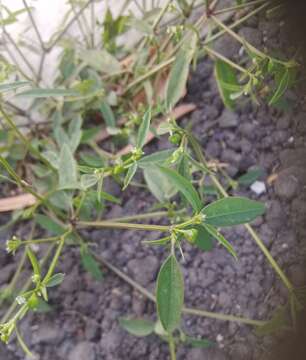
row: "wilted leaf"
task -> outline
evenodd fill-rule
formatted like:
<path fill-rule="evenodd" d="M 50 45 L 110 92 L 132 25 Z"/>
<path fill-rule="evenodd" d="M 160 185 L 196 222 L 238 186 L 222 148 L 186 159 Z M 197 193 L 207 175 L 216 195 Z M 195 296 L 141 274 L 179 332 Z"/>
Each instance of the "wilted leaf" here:
<path fill-rule="evenodd" d="M 197 38 L 194 33 L 193 36 L 186 41 L 177 55 L 174 63 L 171 69 L 167 86 L 166 93 L 166 106 L 168 109 L 172 109 L 180 99 L 184 93 L 189 72 L 189 66 L 193 57 L 196 47 Z"/>

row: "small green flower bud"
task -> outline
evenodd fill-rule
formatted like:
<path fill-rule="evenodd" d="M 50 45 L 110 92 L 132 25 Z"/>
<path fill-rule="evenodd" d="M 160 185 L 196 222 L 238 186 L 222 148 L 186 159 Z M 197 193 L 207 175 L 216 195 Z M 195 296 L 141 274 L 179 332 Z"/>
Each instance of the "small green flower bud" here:
<path fill-rule="evenodd" d="M 34 292 L 28 300 L 27 303 L 30 309 L 36 309 L 39 303 L 39 298 Z"/>
<path fill-rule="evenodd" d="M 116 175 L 117 175 L 123 172 L 124 170 L 124 169 L 122 165 L 116 165 L 113 170 L 113 174 Z"/>
<path fill-rule="evenodd" d="M 184 230 L 180 230 L 180 234 L 181 233 L 184 235 L 185 239 L 191 243 L 194 243 L 198 234 L 198 230 L 197 230 L 193 228 L 193 229 Z"/>
<path fill-rule="evenodd" d="M 173 144 L 177 145 L 180 144 L 181 139 L 181 135 L 178 133 L 174 133 L 173 135 L 169 136 L 168 140 Z"/>
<path fill-rule="evenodd" d="M 6 245 L 6 251 L 9 253 L 15 254 L 16 250 L 18 249 L 22 242 L 21 239 L 20 239 L 15 236 L 14 235 L 11 239 L 7 240 Z"/>

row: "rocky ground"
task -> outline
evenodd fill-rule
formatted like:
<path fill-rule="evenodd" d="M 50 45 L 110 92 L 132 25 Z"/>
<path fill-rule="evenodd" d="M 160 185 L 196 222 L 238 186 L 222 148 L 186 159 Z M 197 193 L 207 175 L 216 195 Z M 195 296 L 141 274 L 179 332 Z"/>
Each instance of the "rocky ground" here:
<path fill-rule="evenodd" d="M 182 120 L 184 125 L 191 123 L 208 156 L 229 164 L 228 172 L 234 179 L 256 166 L 264 170 L 264 176 L 259 180 L 265 184 L 265 190 L 260 196 L 249 188 L 240 188 L 232 193 L 247 196 L 266 203 L 267 213 L 253 224 L 271 253 L 297 287 L 306 283 L 304 257 L 305 245 L 303 241 L 305 231 L 302 226 L 306 213 L 306 196 L 303 191 L 306 184 L 304 165 L 306 154 L 306 125 L 303 104 L 284 112 L 263 106 L 257 107 L 248 103 L 233 113 L 223 107 L 214 78 L 212 63 L 207 59 L 200 63 L 189 84 L 187 100 L 195 103 L 198 109 L 189 117 Z M 155 319 L 155 306 L 105 267 L 105 278 L 100 282 L 95 281 L 80 267 L 78 250 L 71 248 L 64 251 L 62 269 L 67 275 L 62 285 L 51 293 L 52 312 L 29 316 L 24 320 L 21 329 L 27 343 L 41 360 L 75 360 L 168 359 L 168 346 L 153 335 L 145 338 L 134 338 L 119 327 L 118 320 L 121 316 L 145 317 Z M 186 288 L 185 293 L 187 306 L 257 319 L 267 319 L 278 306 L 287 302 L 286 291 L 265 258 L 243 226 L 238 226 L 225 232 L 226 238 L 235 246 L 239 259 L 238 263 L 222 248 L 216 245 L 211 252 L 204 252 L 188 246 L 184 248 L 186 262 L 182 264 Z M 194 349 L 182 346 L 178 350 L 178 360 L 249 360 L 258 359 L 266 354 L 271 344 L 271 338 L 258 338 L 250 326 L 200 317 L 183 316 L 183 327 L 187 334 L 211 339 L 217 345 L 210 349 Z M 159 266 L 166 255 L 163 248 L 148 248 L 141 244 L 141 240 L 155 239 L 157 234 L 128 231 L 95 230 L 87 234 L 89 240 L 97 243 L 96 252 L 126 273 L 146 288 L 153 291 Z M 145 191 L 130 188 L 124 195 L 122 205 L 111 206 L 107 214 L 109 218 L 132 214 L 143 213 L 153 205 L 155 199 Z M 242 30 L 250 40 L 264 46 L 267 37 L 275 41 L 280 34 L 280 30 L 256 19 L 251 21 Z M 1 252 L 0 286 L 6 285 L 13 273 L 14 264 L 12 259 Z M 12 343 L 8 349 L 0 346 L 0 359 L 16 360 L 24 358 L 23 352 Z M 239 46 L 228 38 L 217 44 L 226 56 L 239 56 Z M 150 145 L 146 150 L 163 149 L 168 146 L 165 138 Z M 113 195 L 118 195 L 120 191 L 116 184 L 112 183 L 107 186 Z M 276 180 L 271 183 L 267 180 L 271 174 L 277 174 Z M 9 234 L 2 234 L 3 244 Z"/>

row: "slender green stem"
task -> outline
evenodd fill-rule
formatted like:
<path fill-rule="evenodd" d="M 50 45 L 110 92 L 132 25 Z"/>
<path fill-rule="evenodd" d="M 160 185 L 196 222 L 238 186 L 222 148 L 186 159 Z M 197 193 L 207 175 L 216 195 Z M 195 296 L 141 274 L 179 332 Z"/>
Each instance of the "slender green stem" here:
<path fill-rule="evenodd" d="M 71 233 L 71 229 L 61 236 L 59 245 L 58 246 L 54 256 L 50 265 L 47 273 L 45 277 L 44 278 L 43 283 L 45 283 L 46 284 L 53 274 L 53 273 L 55 269 L 60 255 L 63 249 L 65 242 L 66 237 Z"/>
<path fill-rule="evenodd" d="M 268 3 L 266 1 L 265 3 L 256 9 L 250 12 L 246 15 L 243 17 L 242 17 L 235 22 L 228 26 L 231 29 L 233 29 L 240 25 L 261 11 L 268 6 Z M 204 45 L 206 45 L 214 41 L 220 37 L 227 31 L 224 30 L 222 30 L 217 33 L 213 35 L 206 40 L 204 41 Z"/>
<path fill-rule="evenodd" d="M 168 343 L 170 355 L 170 359 L 172 360 L 176 360 L 176 356 L 175 345 L 174 339 L 172 335 L 169 335 L 168 338 Z"/>
<path fill-rule="evenodd" d="M 36 198 L 41 201 L 44 201 L 43 197 L 42 197 L 37 193 L 26 183 L 21 179 L 7 161 L 1 155 L 0 158 L 0 162 L 9 174 L 16 182 L 20 187 L 24 189 L 31 194 Z"/>
<path fill-rule="evenodd" d="M 245 224 L 244 226 L 252 237 L 263 253 L 282 281 L 290 293 L 291 294 L 294 288 L 293 286 L 283 271 L 274 259 L 258 235 L 254 230 L 249 224 Z M 194 151 L 200 162 L 207 166 L 207 162 L 197 141 L 192 134 L 188 134 L 189 139 L 192 147 Z M 224 189 L 222 185 L 214 174 L 209 174 L 212 181 L 216 187 L 225 198 L 229 196 L 225 189 Z"/>
<path fill-rule="evenodd" d="M 124 229 L 132 229 L 136 230 L 153 231 L 165 231 L 163 232 L 169 231 L 171 227 L 169 226 L 156 225 L 144 224 L 122 223 L 114 221 L 102 221 L 90 222 L 84 221 L 80 221 L 76 223 L 77 228 L 78 227 L 96 227 L 103 228 Z"/>
<path fill-rule="evenodd" d="M 174 0 L 168 0 L 165 4 L 156 18 L 153 24 L 152 28 L 153 32 L 157 27 L 165 14 L 166 13 L 169 6 L 172 2 Z"/>
<path fill-rule="evenodd" d="M 123 95 L 124 95 L 132 88 L 145 80 L 161 70 L 166 67 L 173 63 L 175 59 L 175 57 L 171 57 L 171 58 L 154 67 L 154 68 L 150 70 L 143 75 L 139 77 L 130 83 L 124 90 L 122 94 Z"/>
<path fill-rule="evenodd" d="M 3 316 L 0 321 L 0 323 L 4 323 L 7 321 L 18 305 L 16 301 L 14 301 Z M 51 255 L 54 245 L 52 244 L 49 248 L 44 256 L 40 262 L 40 266 L 43 266 L 47 261 Z M 22 293 L 28 290 L 30 287 L 32 283 L 32 280 L 30 276 L 27 281 L 25 283 L 20 292 L 21 293 Z"/>
<path fill-rule="evenodd" d="M 110 221 L 117 222 L 127 222 L 137 220 L 143 220 L 155 218 L 162 218 L 170 215 L 173 216 L 182 214 L 185 212 L 184 208 L 183 210 L 173 211 L 175 212 L 163 211 L 152 212 L 148 213 L 135 215 L 117 218 L 114 218 Z"/>
<path fill-rule="evenodd" d="M 243 9 L 247 7 L 250 7 L 255 5 L 260 4 L 266 1 L 267 0 L 255 0 L 249 2 L 237 5 L 222 9 L 214 11 L 213 15 L 217 15 L 221 14 L 238 10 Z"/>
<path fill-rule="evenodd" d="M 225 62 L 234 68 L 241 72 L 245 74 L 250 75 L 248 70 L 242 67 L 229 59 L 218 52 L 207 46 L 204 46 L 203 49 L 210 54 L 221 60 Z"/>

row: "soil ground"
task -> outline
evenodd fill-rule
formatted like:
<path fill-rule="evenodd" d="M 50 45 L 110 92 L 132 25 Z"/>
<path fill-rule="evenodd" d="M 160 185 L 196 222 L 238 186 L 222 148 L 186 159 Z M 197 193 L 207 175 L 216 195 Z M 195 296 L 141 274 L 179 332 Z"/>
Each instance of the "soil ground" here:
<path fill-rule="evenodd" d="M 197 104 L 197 110 L 181 121 L 186 126 L 190 123 L 207 156 L 229 164 L 227 171 L 234 179 L 255 167 L 259 167 L 265 171 L 260 181 L 266 185 L 266 191 L 259 196 L 248 187 L 241 187 L 230 193 L 245 196 L 264 202 L 267 207 L 267 213 L 252 224 L 274 257 L 297 287 L 306 284 L 304 256 L 305 251 L 303 221 L 306 214 L 306 196 L 303 190 L 306 184 L 306 175 L 303 167 L 305 159 L 306 112 L 294 94 L 289 94 L 295 105 L 290 110 L 282 111 L 246 103 L 233 113 L 223 107 L 214 78 L 212 63 L 206 59 L 199 64 L 189 83 L 187 101 Z M 51 293 L 50 303 L 54 311 L 43 314 L 34 314 L 24 320 L 20 329 L 28 345 L 41 360 L 110 360 L 169 359 L 167 346 L 154 335 L 144 338 L 133 337 L 120 328 L 117 319 L 123 316 L 143 317 L 155 319 L 155 306 L 105 267 L 103 281 L 97 282 L 80 266 L 78 250 L 72 247 L 65 251 L 61 270 L 67 274 L 61 286 Z M 240 259 L 236 262 L 224 249 L 216 245 L 211 252 L 204 252 L 188 246 L 184 248 L 186 262 L 182 264 L 185 280 L 186 306 L 263 320 L 270 318 L 274 310 L 287 302 L 287 293 L 267 261 L 242 225 L 225 231 L 226 238 L 234 245 Z M 183 316 L 183 328 L 188 334 L 212 340 L 216 345 L 210 349 L 178 348 L 178 360 L 255 360 L 265 357 L 274 341 L 272 337 L 258 337 L 251 326 L 200 317 Z M 143 286 L 153 292 L 158 269 L 166 254 L 163 248 L 150 248 L 141 244 L 141 240 L 157 239 L 158 234 L 128 231 L 94 230 L 85 234 L 88 240 L 96 244 L 95 252 L 129 275 Z M 107 218 L 147 212 L 155 201 L 148 191 L 131 188 L 124 193 L 122 205 L 108 206 Z M 242 29 L 252 40 L 264 45 L 265 37 L 277 43 L 281 34 L 280 29 L 255 18 Z M 4 286 L 13 274 L 14 260 L 1 251 L 0 285 Z M 24 359 L 23 353 L 13 342 L 8 349 L 0 346 L 0 359 L 11 360 Z M 233 40 L 221 40 L 218 45 L 227 56 L 239 56 L 239 47 Z M 162 138 L 145 148 L 146 152 L 168 147 L 167 138 Z M 114 183 L 107 183 L 107 190 L 116 196 L 120 194 L 120 188 Z M 278 173 L 277 179 L 272 183 L 267 182 L 272 173 Z M 1 236 L 2 248 L 10 232 Z M 16 231 L 26 233 L 29 229 L 24 225 Z"/>

